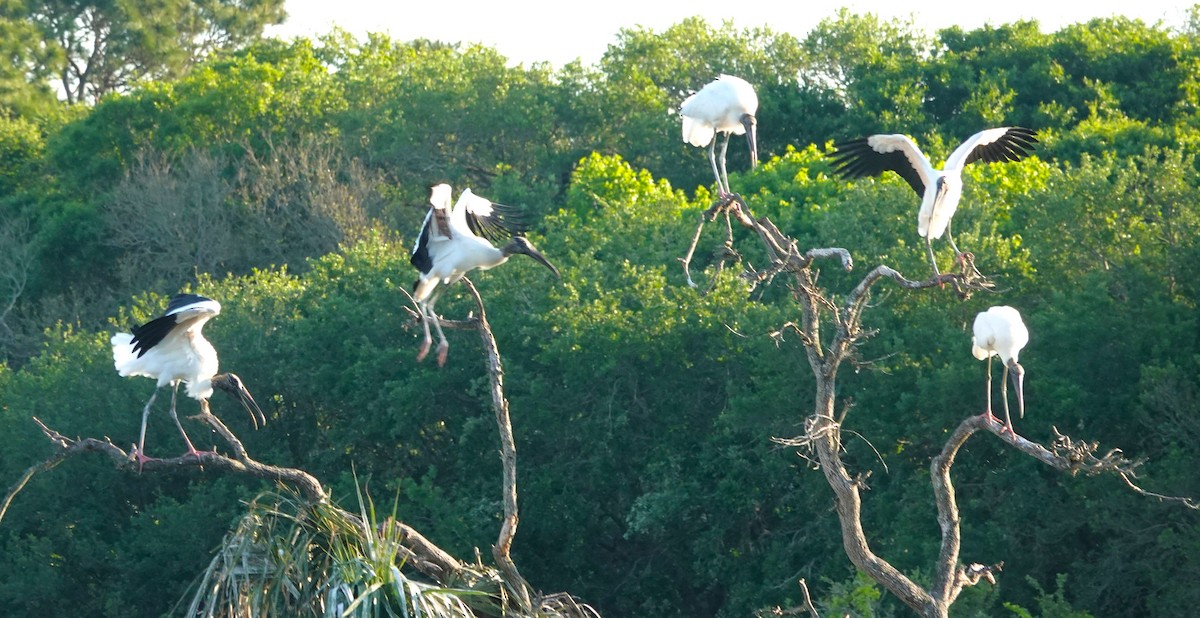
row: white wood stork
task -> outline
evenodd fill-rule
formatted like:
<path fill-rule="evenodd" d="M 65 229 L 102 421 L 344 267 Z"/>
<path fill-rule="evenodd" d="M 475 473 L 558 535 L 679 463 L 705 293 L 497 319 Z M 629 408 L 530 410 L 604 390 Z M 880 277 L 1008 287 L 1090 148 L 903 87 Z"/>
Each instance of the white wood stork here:
<path fill-rule="evenodd" d="M 710 160 L 717 183 L 719 196 L 723 197 L 730 192 L 726 169 L 726 151 L 732 134 L 746 135 L 752 168 L 757 164 L 756 118 L 758 99 L 753 86 L 741 78 L 723 74 L 684 100 L 679 111 L 682 121 L 682 135 L 685 142 L 697 147 L 709 146 Z M 718 133 L 725 133 L 726 137 L 721 148 L 719 170 L 715 150 Z"/>
<path fill-rule="evenodd" d="M 140 465 L 151 459 L 144 455 L 144 441 L 149 412 L 160 388 L 169 385 L 173 388 L 170 414 L 188 447 L 187 454 L 198 456 L 202 453 L 196 450 L 179 421 L 176 410 L 177 390 L 180 382 L 186 383 L 188 396 L 199 401 L 209 399 L 215 387 L 235 396 L 249 413 L 256 429 L 266 418 L 239 377 L 232 373 L 218 374 L 218 358 L 216 350 L 203 336 L 201 331 L 207 321 L 220 313 L 221 307 L 217 301 L 194 294 L 177 294 L 170 301 L 165 315 L 132 329 L 132 333 L 116 333 L 111 339 L 114 364 L 120 376 L 144 376 L 158 380 L 155 390 L 144 408 L 138 443 L 134 454 Z"/>
<path fill-rule="evenodd" d="M 922 199 L 918 217 L 918 233 L 925 241 L 928 255 L 935 273 L 939 273 L 930 241 L 946 233 L 956 254 L 962 255 L 953 240 L 950 224 L 962 194 L 962 169 L 974 161 L 995 162 L 1018 161 L 1029 154 L 1037 140 L 1035 131 L 1021 127 L 1000 127 L 980 131 L 969 138 L 952 152 L 941 170 L 935 169 L 913 140 L 903 134 L 880 134 L 836 144 L 832 162 L 836 166 L 835 173 L 850 179 L 879 175 L 890 170 L 901 176 Z"/>
<path fill-rule="evenodd" d="M 994 306 L 976 316 L 973 328 L 972 351 L 974 357 L 987 362 L 987 415 L 994 420 L 991 405 L 991 356 L 998 356 L 1004 365 L 1005 378 L 1002 382 L 1002 396 L 1004 400 L 1005 418 L 1005 429 L 1015 436 L 1010 416 L 1007 395 L 1007 381 L 1010 375 L 1016 390 L 1020 417 L 1023 418 L 1024 407 L 1023 398 L 1023 384 L 1024 370 L 1018 361 L 1019 354 L 1029 339 L 1029 333 L 1018 311 L 1010 306 Z"/>
<path fill-rule="evenodd" d="M 523 231 L 519 218 L 514 210 L 476 195 L 469 189 L 464 189 L 452 209 L 451 204 L 452 187 L 443 183 L 431 188 L 430 209 L 426 216 L 410 261 L 421 272 L 413 287 L 413 299 L 417 304 L 424 330 L 424 340 L 417 356 L 418 361 L 423 360 L 430 348 L 432 341 L 429 324 L 433 324 L 439 338 L 438 365 L 445 365 L 448 345 L 435 310 L 435 304 L 446 287 L 460 280 L 470 271 L 490 269 L 506 262 L 511 255 L 519 253 L 530 256 L 559 276 L 558 270 L 522 235 Z M 489 240 L 498 242 L 509 236 L 509 242 L 498 249 Z"/>

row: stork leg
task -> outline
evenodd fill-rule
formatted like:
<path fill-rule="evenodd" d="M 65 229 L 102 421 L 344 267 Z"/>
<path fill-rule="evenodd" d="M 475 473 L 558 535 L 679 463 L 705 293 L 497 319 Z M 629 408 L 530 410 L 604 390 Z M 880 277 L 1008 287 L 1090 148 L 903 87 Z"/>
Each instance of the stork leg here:
<path fill-rule="evenodd" d="M 940 276 L 940 272 L 937 266 L 934 254 L 933 252 L 930 238 L 927 235 L 925 238 L 925 242 L 927 250 L 927 254 L 932 266 L 935 276 Z"/>
<path fill-rule="evenodd" d="M 436 300 L 440 297 L 440 293 L 436 293 L 427 301 L 418 305 L 422 310 L 423 323 L 425 334 L 425 339 L 417 357 L 418 362 L 423 360 L 430 348 L 433 341 L 428 328 L 431 321 L 439 337 L 438 354 L 438 366 L 444 366 L 448 353 L 448 342 L 440 325 L 440 321 L 434 309 Z"/>
<path fill-rule="evenodd" d="M 721 178 L 723 182 L 723 189 L 726 194 L 731 194 L 731 191 L 728 180 L 726 166 L 726 153 L 729 141 L 732 134 L 731 133 L 727 133 L 721 149 L 720 160 Z M 716 137 L 714 137 L 714 142 L 715 144 Z"/>
<path fill-rule="evenodd" d="M 1005 428 L 1015 439 L 1016 435 L 1011 420 L 1009 410 L 1009 406 L 1007 398 L 1007 382 L 1009 378 L 1009 369 L 1006 363 L 1005 365 L 1002 386 L 1002 396 L 1004 404 L 1005 415 Z M 990 357 L 989 359 L 989 369 L 990 367 Z"/>
<path fill-rule="evenodd" d="M 139 465 L 139 474 L 142 470 L 142 467 L 146 461 L 156 460 L 144 455 L 144 442 L 149 412 L 157 396 L 158 388 L 156 387 L 150 398 L 144 407 L 138 443 L 136 447 L 132 452 Z"/>
<path fill-rule="evenodd" d="M 178 418 L 176 410 L 177 398 L 177 392 L 179 380 L 173 382 L 172 398 L 170 410 L 170 414 L 173 420 L 180 432 L 188 448 L 187 455 L 191 455 L 199 458 L 202 454 L 193 445 L 183 428 L 181 423 Z"/>
<path fill-rule="evenodd" d="M 951 221 L 948 221 L 946 231 L 947 237 L 950 244 L 956 255 L 960 254 L 962 253 L 957 246 L 953 238 L 951 230 Z"/>
<path fill-rule="evenodd" d="M 710 143 L 709 151 L 712 168 L 717 184 L 717 190 L 718 198 L 723 199 L 726 193 L 717 163 L 715 149 L 717 140 L 719 139 L 719 135 L 714 134 L 713 140 Z"/>
<path fill-rule="evenodd" d="M 999 423 L 999 419 L 995 417 L 992 411 L 991 388 L 992 384 L 991 369 L 991 355 L 986 359 L 987 369 L 986 389 L 985 393 L 986 409 L 985 414 L 988 418 L 988 419 Z"/>
<path fill-rule="evenodd" d="M 429 326 L 430 319 L 428 316 L 428 311 L 425 302 L 418 302 L 418 308 L 420 312 L 424 335 L 423 341 L 416 358 L 418 362 L 422 361 L 428 353 L 432 343 L 432 338 Z"/>

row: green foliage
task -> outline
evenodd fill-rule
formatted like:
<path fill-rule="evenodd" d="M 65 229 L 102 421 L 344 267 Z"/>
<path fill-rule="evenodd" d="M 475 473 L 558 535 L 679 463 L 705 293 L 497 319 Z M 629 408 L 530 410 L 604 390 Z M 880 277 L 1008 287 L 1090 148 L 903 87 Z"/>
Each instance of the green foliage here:
<path fill-rule="evenodd" d="M 1030 584 L 1038 591 L 1037 604 L 1039 609 L 1038 618 L 1092 618 L 1092 614 L 1074 610 L 1064 597 L 1064 588 L 1067 578 L 1064 574 L 1059 574 L 1056 579 L 1056 590 L 1051 593 L 1047 592 L 1035 581 L 1030 580 Z M 1007 603 L 1004 607 L 1020 618 L 1034 618 L 1035 615 L 1020 607 Z"/>
<path fill-rule="evenodd" d="M 281 22 L 284 17 L 282 0 L 241 0 L 237 2 L 165 0 L 151 3 L 102 1 L 85 3 L 60 0 L 33 0 L 25 3 L 6 3 L 4 15 L 26 30 L 21 40 L 30 41 L 29 30 L 42 41 L 41 53 L 22 60 L 37 77 L 52 76 L 59 80 L 58 88 L 69 102 L 94 102 L 109 94 L 122 91 L 142 80 L 177 76 L 206 55 L 220 49 L 235 49 L 260 36 L 264 26 Z"/>
<path fill-rule="evenodd" d="M 69 435 L 107 436 L 129 445 L 153 382 L 114 375 L 107 338 L 161 312 L 168 295 L 186 287 L 221 300 L 225 312 L 205 328 L 227 370 L 239 373 L 270 417 L 256 433 L 230 400 L 212 402 L 259 460 L 311 470 L 347 503 L 364 487 L 396 498 L 395 516 L 462 558 L 494 543 L 501 502 L 495 429 L 475 332 L 454 329 L 448 366 L 415 363 L 421 333 L 403 294 L 416 276 L 407 259 L 432 183 L 444 180 L 529 211 L 536 223 L 529 237 L 563 273 L 560 281 L 524 257 L 474 275 L 500 346 L 516 435 L 522 520 L 513 551 L 524 575 L 539 589 L 571 591 L 609 616 L 743 616 L 757 608 L 797 605 L 796 578 L 822 583 L 813 593 L 823 613 L 891 617 L 907 610 L 861 575 L 837 580 L 849 567 L 822 475 L 769 438 L 798 435 L 811 408 L 813 384 L 801 344 L 784 325 L 798 316 L 785 285 L 747 286 L 740 269 L 768 264 L 744 229 L 732 230 L 741 262 L 718 269 L 726 231 L 722 218 L 704 225 L 691 267 L 693 290 L 679 263 L 711 198 L 706 154 L 679 141 L 674 106 L 721 71 L 743 75 L 759 86 L 762 165 L 745 171 L 731 146 L 734 189 L 802 246 L 850 249 L 855 271 L 820 262 L 820 284 L 839 300 L 866 270 L 882 262 L 915 279 L 928 272 L 911 189 L 895 176 L 848 182 L 831 177 L 828 143 L 881 130 L 910 133 L 935 160 L 983 126 L 1023 123 L 1040 131 L 1038 155 L 1020 163 L 970 166 L 954 235 L 1000 287 L 960 303 L 946 290 L 879 290 L 867 312 L 859 366 L 840 375 L 839 392 L 848 409 L 843 457 L 871 479 L 864 522 L 874 549 L 907 573 L 926 573 L 939 548 L 927 469 L 950 428 L 984 406 L 983 365 L 969 357 L 971 319 L 991 303 L 1017 306 L 1030 326 L 1023 435 L 1048 443 L 1053 428 L 1149 459 L 1142 484 L 1165 493 L 1200 495 L 1196 478 L 1200 360 L 1196 310 L 1200 292 L 1197 59 L 1196 36 L 1122 19 L 1101 20 L 1043 34 L 1034 21 L 923 34 L 911 24 L 840 12 L 803 37 L 688 19 L 659 32 L 637 27 L 622 31 L 598 66 L 517 67 L 490 48 L 332 33 L 318 41 L 263 41 L 235 53 L 217 53 L 185 73 L 55 115 L 38 109 L 36 92 L 12 92 L 1 68 L 0 211 L 28 227 L 14 245 L 35 255 L 19 300 L 0 323 L 25 332 L 25 350 L 0 367 L 0 471 L 11 480 L 48 453 L 30 415 Z M 206 471 L 135 476 L 118 474 L 105 462 L 78 457 L 35 478 L 17 498 L 0 529 L 0 602 L 12 615 L 160 615 L 174 611 L 214 555 L 235 556 L 237 535 L 285 537 L 317 547 L 309 573 L 334 565 L 354 597 L 400 594 L 385 538 L 333 547 L 279 495 L 255 501 L 264 484 Z M 1193 515 L 1128 493 L 1116 479 L 1066 477 L 977 437 L 954 466 L 964 532 L 963 560 L 1006 564 L 998 586 L 973 587 L 956 604 L 956 615 L 1179 616 L 1196 607 L 1197 541 Z M 147 448 L 164 454 L 183 447 L 159 405 L 151 415 Z M 474 302 L 452 287 L 438 306 L 448 320 L 469 316 Z M 138 278 L 167 249 L 178 250 L 166 269 Z M 940 264 L 953 260 L 948 243 L 934 241 Z M 279 586 L 259 588 L 263 602 L 281 600 Z M 205 183 L 220 189 L 211 200 L 192 199 Z M 325 235 L 330 218 L 347 233 Z"/>

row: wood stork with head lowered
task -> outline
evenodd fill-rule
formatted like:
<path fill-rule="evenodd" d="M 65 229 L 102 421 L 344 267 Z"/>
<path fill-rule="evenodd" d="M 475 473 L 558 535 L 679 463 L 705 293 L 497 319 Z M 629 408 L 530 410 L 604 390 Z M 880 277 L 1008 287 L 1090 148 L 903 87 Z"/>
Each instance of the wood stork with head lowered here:
<path fill-rule="evenodd" d="M 889 170 L 901 175 L 922 199 L 918 217 L 918 235 L 925 240 L 928 255 L 936 275 L 938 270 L 930 241 L 946 233 L 956 254 L 962 255 L 953 240 L 950 225 L 962 194 L 962 169 L 974 161 L 993 162 L 1018 161 L 1027 156 L 1037 142 L 1036 131 L 1021 127 L 998 127 L 978 132 L 959 145 L 951 154 L 941 170 L 936 170 L 911 138 L 901 134 L 880 134 L 836 144 L 832 162 L 836 167 L 834 172 L 848 179 L 878 176 Z"/>
<path fill-rule="evenodd" d="M 745 79 L 723 74 L 684 100 L 679 111 L 682 121 L 682 135 L 685 142 L 697 147 L 709 146 L 710 160 L 717 183 L 719 198 L 730 194 L 726 168 L 726 151 L 732 134 L 745 135 L 748 143 L 752 169 L 757 163 L 756 118 L 758 99 L 754 89 Z M 722 144 L 719 162 L 719 170 L 715 150 L 718 133 L 726 133 L 726 138 Z"/>
<path fill-rule="evenodd" d="M 144 441 L 149 412 L 160 388 L 169 385 L 173 388 L 170 414 L 187 445 L 187 455 L 199 456 L 201 452 L 196 450 L 179 421 L 176 410 L 177 390 L 180 383 L 186 383 L 188 396 L 199 401 L 208 399 L 216 387 L 237 398 L 250 415 L 255 427 L 265 423 L 265 417 L 239 377 L 232 373 L 218 374 L 218 358 L 216 350 L 202 335 L 202 329 L 206 322 L 220 313 L 221 307 L 217 301 L 194 294 L 177 294 L 170 301 L 165 315 L 132 329 L 132 333 L 117 333 L 111 338 L 112 352 L 116 369 L 121 376 L 144 376 L 157 380 L 156 388 L 143 410 L 139 440 L 134 454 L 140 465 L 151 459 L 144 455 Z"/>
<path fill-rule="evenodd" d="M 449 348 L 435 311 L 435 304 L 446 287 L 460 280 L 473 269 L 486 270 L 505 263 L 512 254 L 527 254 L 559 276 L 558 270 L 522 235 L 524 231 L 514 210 L 476 195 L 469 189 L 464 189 L 451 209 L 452 188 L 445 183 L 432 186 L 429 209 L 410 260 L 421 274 L 414 284 L 413 298 L 418 307 L 424 330 L 424 340 L 417 356 L 418 361 L 423 360 L 431 346 L 430 322 L 439 336 L 438 365 L 444 365 Z M 509 241 L 499 249 L 488 240 L 499 242 L 507 237 Z"/>
<path fill-rule="evenodd" d="M 1029 334 L 1018 311 L 1010 306 L 994 306 L 976 316 L 973 328 L 972 352 L 976 359 L 987 361 L 987 414 L 990 418 L 995 419 L 991 409 L 991 356 L 998 356 L 1004 365 L 1004 374 L 1005 378 L 1002 382 L 1002 396 L 1006 415 L 1004 428 L 1015 436 L 1009 412 L 1006 386 L 1010 375 L 1016 390 L 1020 417 L 1023 418 L 1024 407 L 1023 398 L 1023 384 L 1024 370 L 1018 361 L 1019 354 L 1029 339 Z"/>

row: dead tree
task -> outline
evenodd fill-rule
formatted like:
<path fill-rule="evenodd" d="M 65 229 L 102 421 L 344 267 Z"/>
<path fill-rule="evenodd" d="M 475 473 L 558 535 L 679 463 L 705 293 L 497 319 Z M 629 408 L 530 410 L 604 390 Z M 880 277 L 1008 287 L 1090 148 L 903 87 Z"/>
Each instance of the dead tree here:
<path fill-rule="evenodd" d="M 599 618 L 598 612 L 568 593 L 540 594 L 524 580 L 511 557 L 511 549 L 519 522 L 516 479 L 516 451 L 507 400 L 504 394 L 501 357 L 484 309 L 482 298 L 468 278 L 463 283 L 475 300 L 477 311 L 464 320 L 442 322 L 444 327 L 477 330 L 481 336 L 483 353 L 490 380 L 490 394 L 499 432 L 503 470 L 502 484 L 504 515 L 492 555 L 497 567 L 493 570 L 455 557 L 406 524 L 389 519 L 387 525 L 399 528 L 403 541 L 397 557 L 399 563 L 409 565 L 439 585 L 450 587 L 463 582 L 499 582 L 501 590 L 493 590 L 495 604 L 504 616 L 528 616 L 572 618 Z M 54 451 L 47 459 L 32 466 L 10 488 L 0 506 L 0 523 L 15 497 L 35 475 L 52 469 L 67 458 L 81 453 L 94 452 L 106 455 L 117 469 L 132 474 L 184 469 L 203 471 L 219 470 L 282 483 L 295 489 L 310 503 L 329 505 L 329 493 L 319 480 L 304 470 L 265 464 L 252 458 L 241 441 L 221 420 L 211 413 L 207 400 L 201 400 L 201 413 L 191 418 L 208 424 L 224 441 L 231 453 L 227 455 L 211 451 L 167 459 L 153 459 L 140 464 L 132 455 L 106 438 L 68 438 L 37 419 L 33 419 L 49 441 Z M 368 525 L 359 515 L 334 507 L 343 518 L 361 526 Z"/>
<path fill-rule="evenodd" d="M 725 214 L 727 235 L 724 246 L 715 253 L 721 258 L 717 270 L 738 256 L 733 243 L 732 219 L 756 233 L 771 262 L 762 272 L 748 269 L 741 275 L 755 285 L 788 275 L 801 316 L 771 335 L 778 337 L 789 331 L 800 338 L 816 381 L 814 407 L 801 436 L 773 441 L 800 449 L 822 472 L 833 493 L 844 549 L 851 562 L 919 615 L 928 618 L 944 618 L 963 589 L 983 581 L 994 583 L 1003 563 L 988 565 L 962 562 L 960 519 L 950 471 L 960 448 L 976 431 L 990 432 L 1006 446 L 1070 475 L 1111 473 L 1121 477 L 1129 488 L 1141 494 L 1196 509 L 1200 506 L 1191 499 L 1161 495 L 1143 490 L 1134 481 L 1140 461 L 1129 461 L 1118 448 L 1098 456 L 1098 444 L 1077 442 L 1061 434 L 1047 447 L 1003 431 L 1004 426 L 986 414 L 966 416 L 931 463 L 932 482 L 942 539 L 938 559 L 932 567 L 932 584 L 925 589 L 873 550 L 861 520 L 863 478 L 853 473 L 842 460 L 842 427 L 848 409 L 837 415 L 836 381 L 839 368 L 854 355 L 858 344 L 868 335 L 861 322 L 873 286 L 885 281 L 905 289 L 939 289 L 949 284 L 961 298 L 992 286 L 977 270 L 969 257 L 959 261 L 959 272 L 942 274 L 923 281 L 912 281 L 886 265 L 875 266 L 839 302 L 817 285 L 813 265 L 817 259 L 837 258 L 847 272 L 853 265 L 850 253 L 844 248 L 811 249 L 801 253 L 797 242 L 781 233 L 767 217 L 755 219 L 740 195 L 732 195 L 714 204 L 702 217 L 687 254 L 681 260 L 689 284 L 695 286 L 689 267 L 705 223 Z"/>

